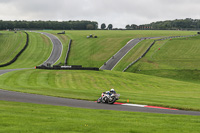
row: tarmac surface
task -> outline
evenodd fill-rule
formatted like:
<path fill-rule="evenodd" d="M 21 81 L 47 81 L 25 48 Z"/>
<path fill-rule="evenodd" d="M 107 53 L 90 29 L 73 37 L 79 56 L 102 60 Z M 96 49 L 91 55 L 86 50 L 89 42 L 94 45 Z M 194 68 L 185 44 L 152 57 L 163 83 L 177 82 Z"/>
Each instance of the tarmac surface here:
<path fill-rule="evenodd" d="M 47 96 L 33 94 L 23 93 L 11 91 L 1 90 L 0 88 L 0 100 L 7 101 L 21 102 L 28 103 L 43 104 L 50 105 L 65 106 L 83 108 L 94 109 L 113 110 L 121 111 L 140 112 L 152 113 L 169 114 L 190 115 L 200 115 L 200 112 L 192 111 L 175 110 L 165 109 L 149 108 L 137 107 L 129 106 L 117 105 L 97 103 L 93 101 L 89 101 L 72 99 L 63 98 Z"/>
<path fill-rule="evenodd" d="M 5 74 L 3 73 L 7 73 L 13 71 L 22 70 L 26 68 L 22 68 L 20 69 L 10 69 L 4 70 L 0 70 L 0 75 Z"/>
<path fill-rule="evenodd" d="M 130 41 L 111 58 L 105 63 L 104 64 L 101 68 L 100 66 L 100 69 L 105 70 L 112 70 L 123 57 L 132 49 L 135 45 L 141 41 L 141 39 L 134 39 Z"/>
<path fill-rule="evenodd" d="M 147 38 L 138 38 L 130 40 L 126 45 L 122 48 L 112 57 L 105 63 L 104 64 L 104 65 L 100 67 L 100 69 L 105 70 L 112 70 L 128 52 L 141 41 L 145 39 L 150 39 L 161 38 L 159 37 L 149 37 Z"/>
<path fill-rule="evenodd" d="M 57 62 L 57 61 L 61 56 L 63 48 L 63 46 L 60 40 L 55 36 L 51 34 L 43 32 L 37 32 L 45 35 L 48 37 L 49 37 L 53 44 L 53 48 L 52 52 L 50 56 L 42 65 L 46 65 L 45 66 L 48 64 L 53 64 Z"/>
<path fill-rule="evenodd" d="M 146 108 L 134 106 L 113 105 L 107 104 L 99 104 L 93 101 L 89 101 L 72 99 L 55 97 L 47 96 L 32 94 L 16 92 L 12 91 L 2 90 L 0 88 L 0 100 L 7 101 L 22 102 L 26 103 L 45 104 L 50 105 L 65 106 L 83 108 L 96 109 L 111 110 L 124 111 L 139 112 L 154 113 L 169 114 L 190 115 L 200 115 L 200 112 L 194 111 L 173 110 L 168 109 L 150 108 Z M 60 41 L 54 36 L 50 34 L 46 33 L 41 33 L 46 35 L 51 39 L 54 46 L 51 54 L 48 60 L 43 63 L 45 65 L 48 63 L 54 63 L 59 59 L 62 52 L 62 45 Z M 120 59 L 124 56 L 122 51 L 128 51 L 137 44 L 140 40 L 141 39 L 133 39 L 135 40 L 131 40 L 124 48 L 126 49 L 119 51 L 119 55 L 115 55 L 115 59 L 119 60 L 117 61 L 113 61 L 116 63 L 111 63 L 111 65 L 102 68 L 102 69 L 109 70 L 113 68 Z M 27 68 L 23 68 L 21 69 L 16 69 L 0 70 L 0 76 L 8 72 L 25 69 Z"/>

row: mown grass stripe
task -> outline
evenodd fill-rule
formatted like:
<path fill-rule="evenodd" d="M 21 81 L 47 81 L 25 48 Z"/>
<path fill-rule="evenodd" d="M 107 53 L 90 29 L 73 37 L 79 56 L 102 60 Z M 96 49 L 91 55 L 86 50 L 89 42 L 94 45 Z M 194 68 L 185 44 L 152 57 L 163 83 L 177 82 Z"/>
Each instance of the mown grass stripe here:
<path fill-rule="evenodd" d="M 102 92 L 109 90 L 113 88 L 119 93 L 121 94 L 120 102 L 126 102 L 128 98 L 131 103 L 152 105 L 157 106 L 163 106 L 165 107 L 183 109 L 200 110 L 199 96 L 199 92 L 200 84 L 196 83 L 185 82 L 162 78 L 137 74 L 117 72 L 115 71 L 101 71 L 97 72 L 89 71 L 63 71 L 41 70 L 24 70 L 22 71 L 16 71 L 5 74 L 0 77 L 0 88 L 3 89 L 17 91 L 47 95 L 63 97 L 72 98 L 91 100 L 96 100 Z"/>
<path fill-rule="evenodd" d="M 18 60 L 9 66 L 1 68 L 0 69 L 4 69 L 21 68 L 32 68 L 42 63 L 49 57 L 52 47 L 50 44 L 50 41 L 44 40 L 45 37 L 42 38 L 39 33 L 28 32 L 30 40 L 29 45 L 25 51 L 23 53 L 18 59 Z M 48 43 L 48 44 L 45 43 L 49 42 Z"/>

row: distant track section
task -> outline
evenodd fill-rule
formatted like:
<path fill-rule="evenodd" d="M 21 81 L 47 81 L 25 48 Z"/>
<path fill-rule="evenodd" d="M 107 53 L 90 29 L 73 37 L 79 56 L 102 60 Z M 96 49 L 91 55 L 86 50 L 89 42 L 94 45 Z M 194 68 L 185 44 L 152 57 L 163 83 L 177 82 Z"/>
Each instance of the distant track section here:
<path fill-rule="evenodd" d="M 104 64 L 104 65 L 100 67 L 100 69 L 105 70 L 112 70 L 120 61 L 129 51 L 141 41 L 145 39 L 146 39 L 161 38 L 159 37 L 150 37 L 146 38 L 138 38 L 130 40 L 126 45 L 122 48 L 113 56 L 105 63 Z"/>
<path fill-rule="evenodd" d="M 172 38 L 178 38 L 185 37 L 189 37 L 198 36 L 196 35 L 190 35 L 186 36 L 175 36 L 167 37 L 155 40 L 154 41 L 142 55 L 143 56 L 141 56 L 130 64 L 121 72 L 124 72 L 129 68 L 136 63 L 145 56 L 154 44 L 158 41 L 164 40 Z"/>
<path fill-rule="evenodd" d="M 43 32 L 37 32 L 45 35 L 48 37 L 49 37 L 53 44 L 53 49 L 50 56 L 49 57 L 42 65 L 43 65 L 47 66 L 45 65 L 50 64 L 52 65 L 56 63 L 57 61 L 61 56 L 63 48 L 63 46 L 60 40 L 55 36 L 51 34 Z"/>
<path fill-rule="evenodd" d="M 112 70 L 123 57 L 132 49 L 135 45 L 141 41 L 141 39 L 137 38 L 139 39 L 134 39 L 130 41 L 121 49 L 112 57 L 105 63 L 104 64 L 101 68 L 100 66 L 100 69 L 105 70 Z"/>

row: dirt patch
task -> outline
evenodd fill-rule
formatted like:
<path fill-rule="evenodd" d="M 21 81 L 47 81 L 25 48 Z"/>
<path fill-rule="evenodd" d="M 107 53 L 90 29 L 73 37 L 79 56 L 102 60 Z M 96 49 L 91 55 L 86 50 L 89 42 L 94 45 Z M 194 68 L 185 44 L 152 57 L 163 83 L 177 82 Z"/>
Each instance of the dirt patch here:
<path fill-rule="evenodd" d="M 68 39 L 67 38 L 67 36 L 63 35 L 59 35 L 65 43 Z"/>

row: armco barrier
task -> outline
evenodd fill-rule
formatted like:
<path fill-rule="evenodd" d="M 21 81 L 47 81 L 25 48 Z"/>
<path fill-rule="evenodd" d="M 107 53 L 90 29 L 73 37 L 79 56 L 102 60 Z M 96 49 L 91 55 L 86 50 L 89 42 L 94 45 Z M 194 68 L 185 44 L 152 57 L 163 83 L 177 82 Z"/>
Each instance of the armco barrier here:
<path fill-rule="evenodd" d="M 72 40 L 70 38 L 70 42 L 69 42 L 67 54 L 65 60 L 65 65 L 67 65 L 67 61 L 69 57 L 70 50 L 71 48 Z"/>
<path fill-rule="evenodd" d="M 99 68 L 92 67 L 88 67 L 76 66 L 78 65 L 74 66 L 76 65 L 72 66 L 74 65 L 70 66 L 59 66 L 47 67 L 43 65 L 44 66 L 36 66 L 36 69 L 40 69 L 55 70 L 90 70 L 99 71 Z"/>
<path fill-rule="evenodd" d="M 27 37 L 26 43 L 22 50 L 10 61 L 7 63 L 0 65 L 0 67 L 8 66 L 9 65 L 15 62 L 17 59 L 23 52 L 27 47 L 29 42 L 29 36 L 27 32 L 25 32 Z"/>
<path fill-rule="evenodd" d="M 173 36 L 159 39 L 155 40 L 154 41 L 148 48 L 144 53 L 144 54 L 130 64 L 122 71 L 124 72 L 133 65 L 137 62 L 143 57 L 144 57 L 151 48 L 155 43 L 157 41 L 166 40 L 167 39 L 174 38 L 187 37 L 198 36 L 196 35 L 191 35 L 187 36 Z"/>

